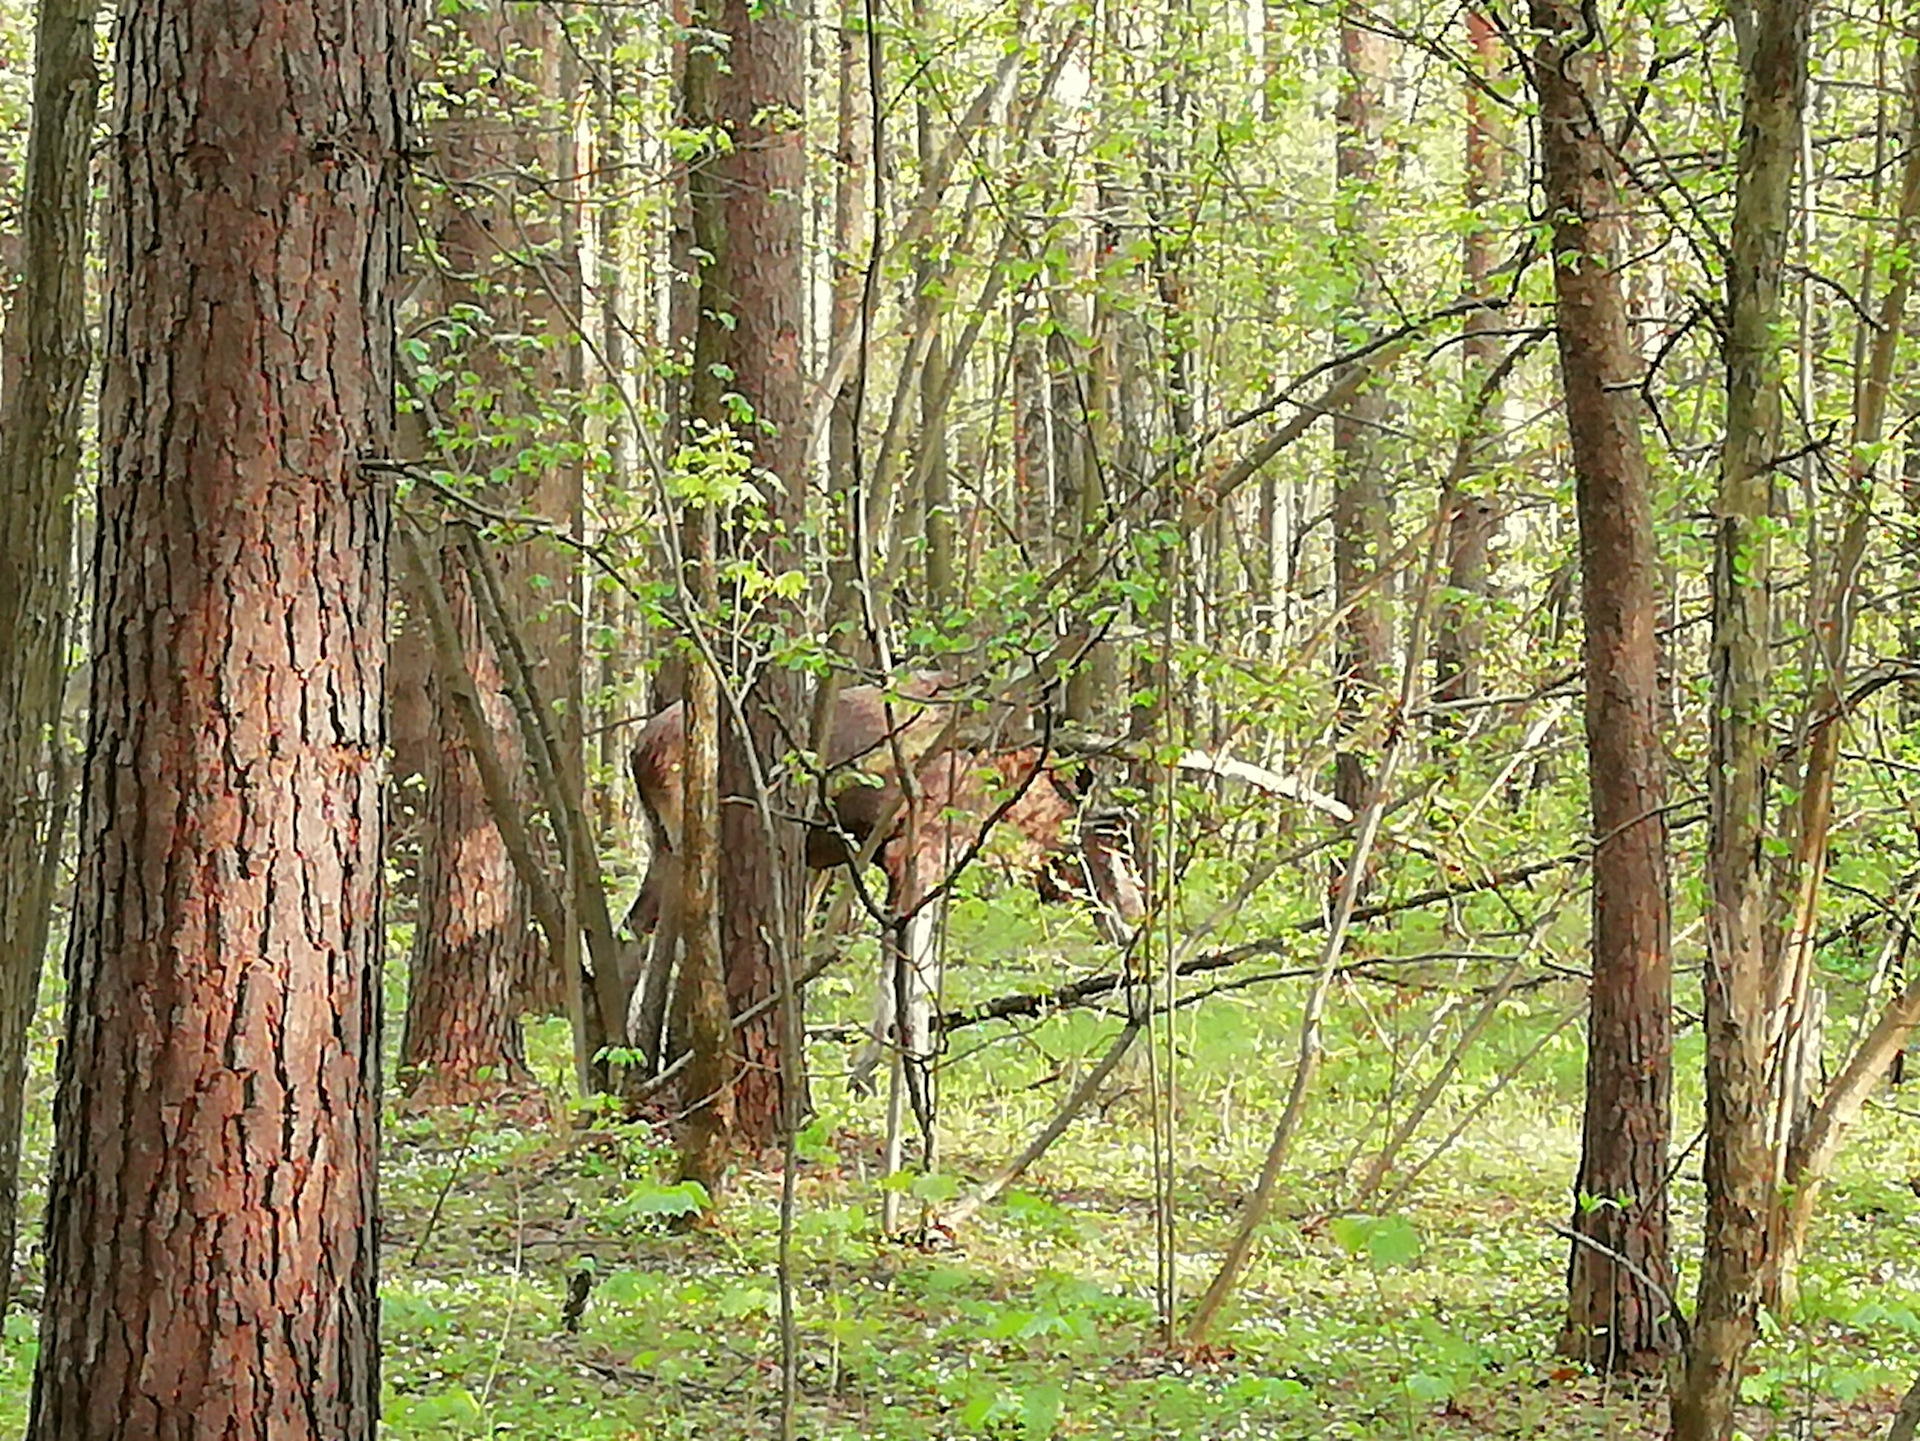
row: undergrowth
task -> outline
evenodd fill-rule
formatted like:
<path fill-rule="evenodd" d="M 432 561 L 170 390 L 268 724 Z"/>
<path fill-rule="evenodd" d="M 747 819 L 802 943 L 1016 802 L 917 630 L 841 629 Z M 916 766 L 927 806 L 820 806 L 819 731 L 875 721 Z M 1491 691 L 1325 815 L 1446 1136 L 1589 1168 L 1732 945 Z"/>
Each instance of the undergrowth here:
<path fill-rule="evenodd" d="M 1499 1080 L 1579 999 L 1572 980 L 1516 991 L 1401 1164 L 1419 1159 L 1490 1086 L 1499 1093 L 1388 1213 L 1359 1217 L 1334 1210 L 1443 1049 L 1452 1007 L 1403 975 L 1395 985 L 1356 983 L 1340 1000 L 1312 1115 L 1249 1273 L 1212 1345 L 1196 1357 L 1164 1345 L 1156 1320 L 1148 1074 L 1139 1056 L 1021 1185 L 950 1239 L 924 1247 L 878 1235 L 880 1101 L 848 1094 L 833 1043 L 814 1046 L 816 1118 L 799 1143 L 794 1290 L 801 1349 L 799 1434 L 811 1440 L 936 1438 L 1646 1437 L 1665 1430 L 1659 1382 L 1600 1378 L 1556 1359 L 1570 1183 L 1578 1153 L 1581 1028 L 1564 1026 L 1510 1082 Z M 565 1027 L 549 1020 L 531 1028 L 532 1053 L 547 1090 L 491 1108 L 417 1115 L 388 1110 L 383 1171 L 383 1336 L 386 1434 L 398 1438 L 758 1438 L 778 1435 L 777 1156 L 744 1168 L 709 1226 L 677 1233 L 668 1136 L 658 1127 L 565 1110 Z M 1750 1437 L 1872 1437 L 1920 1359 L 1920 1149 L 1896 1091 L 1868 1115 L 1827 1195 L 1795 1318 L 1770 1327 L 1745 1386 Z M 1295 982 L 1220 996 L 1179 1017 L 1174 1176 L 1180 1288 L 1189 1302 L 1208 1280 L 1289 1083 L 1300 993 Z M 1084 1011 L 1033 1025 L 960 1032 L 942 1082 L 944 1179 L 918 1183 L 918 1196 L 942 1198 L 989 1171 L 1043 1121 L 1119 1024 L 1113 1016 Z M 1096 964 L 1085 929 L 1004 897 L 957 907 L 955 942 L 1021 958 L 953 976 L 958 999 L 1059 981 L 1063 964 Z M 5 1326 L 0 1431 L 17 1435 L 25 1420 L 36 1341 L 30 1317 L 16 1311 Z M 1687 1300 L 1699 1213 L 1697 1149 L 1677 1177 L 1673 1217 Z M 44 1158 L 56 1003 L 50 999 L 35 1060 L 33 1158 Z M 1698 1036 L 1682 1034 L 1679 1141 L 1698 1129 Z M 865 1001 L 854 976 L 820 986 L 815 1020 L 855 1020 Z"/>

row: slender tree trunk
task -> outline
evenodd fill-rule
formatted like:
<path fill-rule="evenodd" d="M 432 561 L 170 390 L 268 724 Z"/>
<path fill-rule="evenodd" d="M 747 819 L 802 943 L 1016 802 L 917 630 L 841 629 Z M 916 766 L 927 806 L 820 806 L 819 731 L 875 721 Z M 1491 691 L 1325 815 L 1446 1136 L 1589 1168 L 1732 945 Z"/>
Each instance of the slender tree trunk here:
<path fill-rule="evenodd" d="M 924 241 L 916 267 L 915 325 L 931 332 L 919 379 L 921 428 L 916 466 L 924 538 L 925 614 L 936 626 L 955 597 L 954 536 L 944 395 L 948 385 L 948 356 L 940 336 L 941 307 L 935 287 L 938 270 L 936 246 Z M 915 136 L 919 172 L 923 181 L 935 171 L 938 151 L 932 112 L 922 93 L 915 102 Z M 925 0 L 913 0 L 914 23 L 924 34 L 927 20 Z"/>
<path fill-rule="evenodd" d="M 867 34 L 861 22 L 861 0 L 841 0 L 837 38 L 837 132 L 829 320 L 830 350 L 862 342 L 866 319 L 867 247 L 871 244 L 869 195 L 872 137 Z M 855 365 L 836 390 L 828 423 L 829 585 L 826 620 L 829 644 L 844 657 L 871 660 L 858 588 L 861 571 L 860 548 L 867 543 L 861 522 L 865 510 L 857 473 L 858 429 L 865 375 L 863 366 Z M 817 695 L 813 735 L 820 736 L 823 719 L 832 713 L 834 683 L 828 681 Z"/>
<path fill-rule="evenodd" d="M 1378 442 L 1386 401 L 1381 393 L 1368 390 L 1333 417 L 1335 602 L 1343 612 L 1335 650 L 1337 699 L 1342 746 L 1336 757 L 1335 795 L 1357 815 L 1371 792 L 1362 731 L 1367 711 L 1383 689 L 1390 662 L 1390 617 L 1386 600 L 1378 585 L 1362 594 L 1391 547 L 1391 528 Z M 1379 176 L 1383 94 L 1389 70 L 1385 38 L 1364 26 L 1360 14 L 1343 12 L 1340 33 L 1342 68 L 1336 116 L 1336 222 L 1354 285 L 1349 311 L 1353 328 L 1335 338 L 1335 349 L 1348 349 L 1370 326 L 1375 288 L 1371 274 L 1371 212 Z"/>
<path fill-rule="evenodd" d="M 36 25 L 33 109 L 22 206 L 25 273 L 6 320 L 0 395 L 0 1319 L 10 1301 L 18 1211 L 18 1176 L 26 1076 L 25 1051 L 49 936 L 61 804 L 58 741 L 68 611 L 73 587 L 73 496 L 79 485 L 82 419 L 90 360 L 85 309 L 90 147 L 99 86 L 94 57 L 96 0 L 41 0 Z"/>
<path fill-rule="evenodd" d="M 1791 1056 L 1818 1059 L 1813 980 L 1820 897 L 1824 884 L 1849 680 L 1854 621 L 1879 488 L 1877 457 L 1884 441 L 1886 411 L 1913 281 L 1913 247 L 1920 224 L 1920 47 L 1915 48 L 1908 77 L 1907 148 L 1885 290 L 1856 381 L 1848 498 L 1830 575 L 1813 618 L 1805 736 L 1796 777 L 1792 853 L 1776 877 L 1776 911 L 1783 927 L 1782 950 L 1770 1003 L 1769 1043 Z M 1778 1150 L 1784 1137 L 1782 1208 L 1767 1279 L 1767 1305 L 1788 1310 L 1795 1296 L 1795 1272 L 1827 1170 L 1866 1093 L 1897 1054 L 1913 1019 L 1907 994 L 1891 1005 L 1872 1034 L 1880 1052 L 1877 1062 L 1864 1044 L 1816 1108 L 1804 1108 L 1797 1084 L 1808 1068 L 1774 1061 L 1773 1138 Z M 1854 1082 L 1855 1097 L 1845 1096 L 1848 1079 Z"/>
<path fill-rule="evenodd" d="M 1658 729 L 1658 559 L 1652 524 L 1649 476 L 1633 383 L 1638 373 L 1618 266 L 1622 217 L 1619 175 L 1596 111 L 1595 53 L 1586 48 L 1582 12 L 1571 0 L 1532 0 L 1544 183 L 1553 223 L 1559 354 L 1578 492 L 1589 784 L 1595 840 L 1592 916 L 1592 985 L 1582 1157 L 1572 1224 L 1592 1245 L 1574 1244 L 1569 1264 L 1569 1312 L 1561 1349 L 1605 1368 L 1645 1367 L 1674 1346 L 1666 1168 L 1671 1126 L 1670 951 L 1664 760 Z"/>
<path fill-rule="evenodd" d="M 680 1175 L 719 1195 L 733 1136 L 735 1064 L 719 925 L 721 894 L 720 748 L 722 743 L 720 680 L 709 655 L 694 654 L 684 663 L 683 686 L 686 739 L 682 776 L 682 819 L 677 928 L 681 949 L 681 977 L 670 1034 L 684 1035 L 691 1057 L 683 1093 L 685 1122 L 680 1139 Z M 697 0 L 688 39 L 682 61 L 678 105 L 682 126 L 708 137 L 707 148 L 688 165 L 685 203 L 690 251 L 700 254 L 691 374 L 682 408 L 685 445 L 719 444 L 716 430 L 724 420 L 726 325 L 732 318 L 731 253 L 717 138 L 721 124 L 718 89 L 723 54 L 708 34 L 719 30 L 723 0 Z M 712 505 L 689 503 L 682 522 L 683 592 L 698 624 L 711 627 L 717 608 L 717 521 Z"/>
<path fill-rule="evenodd" d="M 1767 712 L 1771 675 L 1770 550 L 1775 458 L 1781 439 L 1781 374 L 1776 322 L 1807 81 L 1810 0 L 1742 0 L 1733 13 L 1745 81 L 1737 185 L 1729 251 L 1726 331 L 1727 417 L 1718 500 L 1711 653 L 1708 956 L 1703 980 L 1706 1040 L 1706 1224 L 1697 1303 L 1685 1371 L 1672 1398 L 1675 1441 L 1719 1441 L 1731 1433 L 1742 1362 L 1756 1331 L 1777 1191 L 1774 1155 L 1769 1145 L 1768 1024 L 1777 951 L 1769 908 L 1766 771 L 1771 744 Z"/>
<path fill-rule="evenodd" d="M 1488 588 L 1488 547 L 1500 520 L 1496 506 L 1482 493 L 1459 498 L 1450 521 L 1447 598 L 1440 608 L 1436 628 L 1434 701 L 1466 701 L 1479 695 L 1480 656 L 1485 644 L 1485 625 L 1480 613 Z M 1505 130 L 1498 107 L 1473 83 L 1466 89 L 1466 200 L 1468 230 L 1462 248 L 1466 294 L 1483 297 L 1490 293 L 1498 254 L 1497 235 L 1490 213 L 1504 187 Z M 1499 362 L 1498 316 L 1490 310 L 1477 310 L 1466 318 L 1462 354 L 1464 425 L 1483 472 L 1494 456 L 1502 427 L 1497 404 L 1480 394 Z M 1486 11 L 1476 8 L 1468 11 L 1467 27 L 1477 78 L 1491 85 L 1502 77 L 1501 41 Z"/>
<path fill-rule="evenodd" d="M 111 197 L 92 694 L 67 1019 L 47 1220 L 46 1295 L 29 1433 L 39 1441 L 202 1437 L 345 1441 L 372 1437 L 379 1412 L 375 1216 L 386 581 L 387 495 L 359 466 L 388 451 L 407 9 L 397 4 L 265 0 L 248 8 L 127 5 L 118 24 L 115 138 L 104 150 Z"/>
<path fill-rule="evenodd" d="M 680 1178 L 699 1182 L 713 1198 L 722 1192 L 734 1129 L 736 1063 L 730 1035 L 730 1012 L 719 936 L 721 820 L 719 814 L 719 751 L 722 726 L 718 677 L 704 658 L 694 657 L 685 668 L 686 742 L 682 775 L 683 794 L 681 868 L 677 932 L 681 947 L 681 976 L 675 1032 L 683 1036 L 691 1057 L 684 1088 L 686 1118 L 680 1142 Z M 715 519 L 711 507 L 692 508 L 685 521 L 688 592 L 693 601 L 710 615 L 715 599 Z M 710 81 L 694 74 L 710 64 L 706 55 L 689 55 L 687 93 Z"/>

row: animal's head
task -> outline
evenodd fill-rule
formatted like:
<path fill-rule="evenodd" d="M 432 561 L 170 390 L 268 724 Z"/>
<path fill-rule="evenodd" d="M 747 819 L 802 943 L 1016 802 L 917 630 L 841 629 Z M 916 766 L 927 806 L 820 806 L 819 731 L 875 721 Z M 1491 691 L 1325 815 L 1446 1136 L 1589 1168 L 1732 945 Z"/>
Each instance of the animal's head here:
<path fill-rule="evenodd" d="M 1089 906 L 1104 937 L 1118 945 L 1127 945 L 1147 910 L 1145 887 L 1137 857 L 1135 816 L 1122 808 L 1084 810 L 1061 845 L 1049 856 L 1048 863 L 1036 876 L 1036 887 L 1045 901 L 1072 902 Z"/>

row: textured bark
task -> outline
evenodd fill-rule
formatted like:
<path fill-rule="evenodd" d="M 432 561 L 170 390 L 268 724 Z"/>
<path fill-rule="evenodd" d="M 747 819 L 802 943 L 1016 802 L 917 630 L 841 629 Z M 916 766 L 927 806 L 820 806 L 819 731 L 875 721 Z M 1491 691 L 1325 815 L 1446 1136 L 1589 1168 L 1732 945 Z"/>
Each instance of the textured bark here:
<path fill-rule="evenodd" d="M 448 188 L 432 216 L 443 268 L 437 276 L 436 307 L 485 317 L 452 359 L 476 378 L 485 406 L 441 413 L 440 423 L 468 442 L 449 457 L 476 475 L 509 474 L 494 501 L 576 528 L 582 480 L 574 463 L 523 464 L 523 450 L 572 438 L 545 424 L 544 410 L 578 387 L 574 319 L 579 313 L 577 247 L 563 242 L 572 231 L 540 177 L 568 172 L 565 126 L 526 124 L 527 94 L 558 95 L 562 52 L 551 12 L 539 7 L 472 7 L 459 12 L 457 35 L 442 63 L 483 67 L 468 102 L 437 126 L 436 156 Z M 513 613 L 534 661 L 535 684 L 560 721 L 567 785 L 582 785 L 580 725 L 582 672 L 576 569 L 559 547 L 540 537 L 501 550 Z M 461 868 L 457 852 L 476 843 L 464 823 L 474 813 L 462 801 L 448 812 L 457 819 L 454 832 L 427 831 L 425 866 L 441 878 L 435 900 L 475 915 L 526 914 L 527 899 L 510 867 Z M 555 954 L 525 927 L 518 1004 L 522 1011 L 551 1013 L 564 1005 L 567 957 Z M 429 954 L 446 935 L 467 929 L 454 913 L 422 911 L 418 953 L 432 976 L 444 980 L 483 973 Z M 488 701 L 501 751 L 523 757 L 509 709 Z M 467 652 L 496 678 L 481 689 L 498 694 L 500 663 L 476 631 Z M 434 723 L 440 734 L 458 733 L 457 719 L 443 714 Z M 485 885 L 506 885 L 513 895 L 479 895 Z M 460 1066 L 466 1072 L 489 1062 L 477 1055 Z M 533 788 L 526 787 L 522 804 L 533 808 Z"/>
<path fill-rule="evenodd" d="M 1708 954 L 1703 979 L 1706 1041 L 1706 1220 L 1699 1290 L 1685 1371 L 1672 1398 L 1675 1441 L 1718 1441 L 1731 1434 L 1742 1362 L 1756 1332 L 1777 1195 L 1775 1158 L 1768 1143 L 1767 1039 L 1777 949 L 1770 942 L 1766 770 L 1772 745 L 1767 714 L 1771 674 L 1770 553 L 1774 456 L 1780 443 L 1782 402 L 1777 317 L 1807 81 L 1810 0 L 1748 0 L 1733 7 L 1745 82 L 1736 194 L 1729 249 L 1726 329 L 1727 425 L 1718 495 L 1710 662 L 1714 696 L 1710 710 Z"/>
<path fill-rule="evenodd" d="M 483 1098 L 527 1079 L 520 1017 L 531 921 L 512 861 L 492 814 L 453 702 L 438 695 L 444 686 L 436 680 L 428 686 L 436 721 L 436 740 L 428 759 L 427 828 L 436 841 L 422 856 L 419 911 L 400 1061 L 402 1085 L 417 1103 L 452 1104 Z M 444 550 L 440 581 L 491 731 L 503 742 L 514 733 L 492 649 L 485 644 L 469 583 L 456 547 Z"/>
<path fill-rule="evenodd" d="M 311 0 L 240 7 L 128 4 L 119 16 L 115 139 L 105 150 L 111 197 L 92 696 L 66 1031 L 47 1224 L 47 1283 L 30 1434 L 41 1441 L 372 1437 L 378 1412 L 375 1207 L 387 498 L 359 463 L 387 451 L 406 9 L 399 4 Z"/>
<path fill-rule="evenodd" d="M 1362 731 L 1368 709 L 1382 690 L 1390 663 L 1390 623 L 1386 599 L 1378 585 L 1361 594 L 1392 547 L 1390 513 L 1377 442 L 1386 406 L 1383 392 L 1369 390 L 1357 394 L 1333 417 L 1335 602 L 1343 614 L 1335 650 L 1337 699 L 1342 745 L 1336 757 L 1335 795 L 1356 815 L 1366 806 L 1370 788 Z M 1361 14 L 1343 12 L 1340 40 L 1343 67 L 1336 113 L 1336 220 L 1343 254 L 1355 277 L 1349 317 L 1363 332 L 1370 320 L 1375 286 L 1370 271 L 1372 191 L 1378 179 L 1387 55 L 1385 39 L 1364 26 Z M 1336 338 L 1335 349 L 1349 349 L 1356 336 L 1347 332 Z"/>
<path fill-rule="evenodd" d="M 681 774 L 682 796 L 679 857 L 685 881 L 674 900 L 674 923 L 664 933 L 681 941 L 681 981 L 675 1032 L 684 1037 L 691 1057 L 684 1088 L 686 1119 L 680 1142 L 680 1177 L 702 1185 L 715 1198 L 723 1187 L 734 1122 L 735 1059 L 730 1041 L 730 1012 L 718 935 L 721 822 L 718 810 L 720 723 L 718 679 L 711 666 L 696 658 L 687 668 L 684 704 L 686 735 Z M 715 520 L 709 508 L 693 510 L 686 523 L 689 589 L 697 604 L 712 606 L 715 592 Z M 698 84 L 693 72 L 707 63 L 702 57 L 689 60 L 689 89 Z M 695 199 L 696 211 L 706 197 Z"/>
<path fill-rule="evenodd" d="M 1887 1441 L 1914 1441 L 1916 1434 L 1920 1434 L 1920 1379 L 1917 1379 L 1903 1398 L 1889 1427 Z"/>
<path fill-rule="evenodd" d="M 1570 0 L 1533 0 L 1544 182 L 1554 228 L 1557 338 L 1578 496 L 1589 784 L 1594 834 L 1591 1003 L 1582 1154 L 1572 1226 L 1596 1245 L 1573 1245 L 1569 1269 L 1569 1311 L 1561 1348 L 1604 1368 L 1646 1367 L 1674 1346 L 1665 1177 L 1671 1126 L 1670 937 L 1664 761 L 1658 730 L 1658 560 L 1652 524 L 1649 477 L 1633 383 L 1639 374 L 1618 270 L 1622 217 L 1618 171 L 1596 113 L 1593 78 L 1598 56 L 1584 45 L 1582 12 Z"/>
<path fill-rule="evenodd" d="M 752 438 L 770 515 L 787 533 L 771 536 L 736 527 L 729 548 L 776 573 L 794 564 L 788 544 L 803 511 L 807 476 L 807 411 L 801 362 L 802 236 L 804 73 L 800 14 L 789 1 L 724 0 L 720 27 L 731 37 L 726 66 L 715 83 L 716 115 L 733 139 L 732 149 L 712 165 L 724 207 L 728 299 L 735 323 L 721 335 L 734 389 L 751 404 L 759 429 Z M 798 828 L 778 824 L 770 837 L 755 799 L 757 770 L 766 779 L 802 724 L 792 676 L 766 667 L 744 698 L 745 728 L 724 713 L 720 756 L 721 938 L 729 996 L 736 1014 L 776 991 L 781 964 L 778 948 L 798 938 L 798 903 L 804 887 Z M 762 1145 L 776 1138 L 788 1101 L 801 1105 L 805 1086 L 800 1056 L 783 1056 L 780 1008 L 772 1008 L 736 1033 L 740 1067 L 735 1094 L 740 1139 Z M 726 657 L 733 675 L 747 674 L 749 655 Z M 772 814 L 791 814 L 795 807 L 776 794 Z M 767 607 L 759 615 L 763 625 L 778 624 L 780 613 Z"/>
<path fill-rule="evenodd" d="M 73 585 L 73 495 L 79 483 L 81 423 L 90 360 L 84 298 L 91 135 L 99 87 L 95 64 L 95 0 L 47 0 L 38 7 L 33 107 L 23 200 L 25 273 L 8 315 L 4 338 L 4 399 L 0 403 L 0 1318 L 6 1313 L 13 1280 L 27 1034 L 36 1006 L 51 917 L 55 856 L 63 814 L 56 738 L 64 676 L 66 624 Z"/>

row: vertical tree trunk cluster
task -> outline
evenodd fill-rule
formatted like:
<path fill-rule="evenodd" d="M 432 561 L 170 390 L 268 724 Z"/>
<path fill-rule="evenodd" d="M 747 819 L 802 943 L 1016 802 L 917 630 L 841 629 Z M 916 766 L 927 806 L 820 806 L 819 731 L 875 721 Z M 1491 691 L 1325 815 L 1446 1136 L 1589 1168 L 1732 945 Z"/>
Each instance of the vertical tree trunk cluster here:
<path fill-rule="evenodd" d="M 530 906 L 491 810 L 454 701 L 436 673 L 426 683 L 434 721 L 434 742 L 427 758 L 426 834 L 432 839 L 421 855 L 418 914 L 399 1067 L 401 1084 L 417 1104 L 453 1104 L 480 1100 L 527 1079 L 521 1021 L 531 969 L 545 953 L 534 941 Z M 441 547 L 439 579 L 475 690 L 507 764 L 523 770 L 523 756 L 497 661 L 483 631 L 459 546 L 451 543 Z"/>
<path fill-rule="evenodd" d="M 100 84 L 94 59 L 96 0 L 41 0 L 36 27 L 33 105 L 23 201 L 25 273 L 0 337 L 0 1318 L 10 1300 L 18 1213 L 18 1180 L 26 1075 L 26 1044 L 48 946 L 57 856 L 63 827 L 65 766 L 58 739 L 73 572 L 73 498 L 79 486 L 83 413 L 90 359 L 85 298 L 91 140 Z"/>
<path fill-rule="evenodd" d="M 1562 1349 L 1604 1367 L 1648 1366 L 1675 1344 L 1665 1171 L 1671 1122 L 1670 958 L 1665 763 L 1658 730 L 1658 559 L 1653 531 L 1648 467 L 1638 419 L 1638 357 L 1632 345 L 1618 264 L 1623 216 L 1619 172 L 1599 115 L 1594 79 L 1599 55 L 1589 47 L 1582 12 L 1571 0 L 1532 0 L 1544 189 L 1552 220 L 1558 345 L 1576 484 L 1580 540 L 1588 765 L 1593 831 L 1592 974 L 1585 1113 L 1573 1228 L 1591 1244 L 1574 1244 L 1570 1260 L 1568 1317 Z"/>
<path fill-rule="evenodd" d="M 1782 412 L 1780 345 L 1773 329 L 1778 315 L 1808 77 L 1810 0 L 1743 0 L 1733 10 L 1744 81 L 1737 184 L 1728 258 L 1725 332 L 1727 415 L 1716 515 L 1708 778 L 1710 839 L 1707 961 L 1703 979 L 1706 1040 L 1706 1223 L 1699 1289 L 1685 1371 L 1673 1399 L 1674 1441 L 1718 1441 L 1731 1433 L 1743 1359 L 1756 1333 L 1777 1201 L 1776 1155 L 1770 1144 L 1769 1030 L 1781 951 L 1770 907 L 1772 868 L 1766 852 L 1772 656 L 1771 532 Z"/>
<path fill-rule="evenodd" d="M 46 1297 L 30 1433 L 40 1441 L 209 1435 L 324 1441 L 372 1437 L 378 1412 L 374 1229 L 387 496 L 360 466 L 389 446 L 392 278 L 397 264 L 405 5 L 265 0 L 248 8 L 127 5 L 119 19 L 110 190 L 94 664 L 65 1046 L 47 1224 Z"/>

